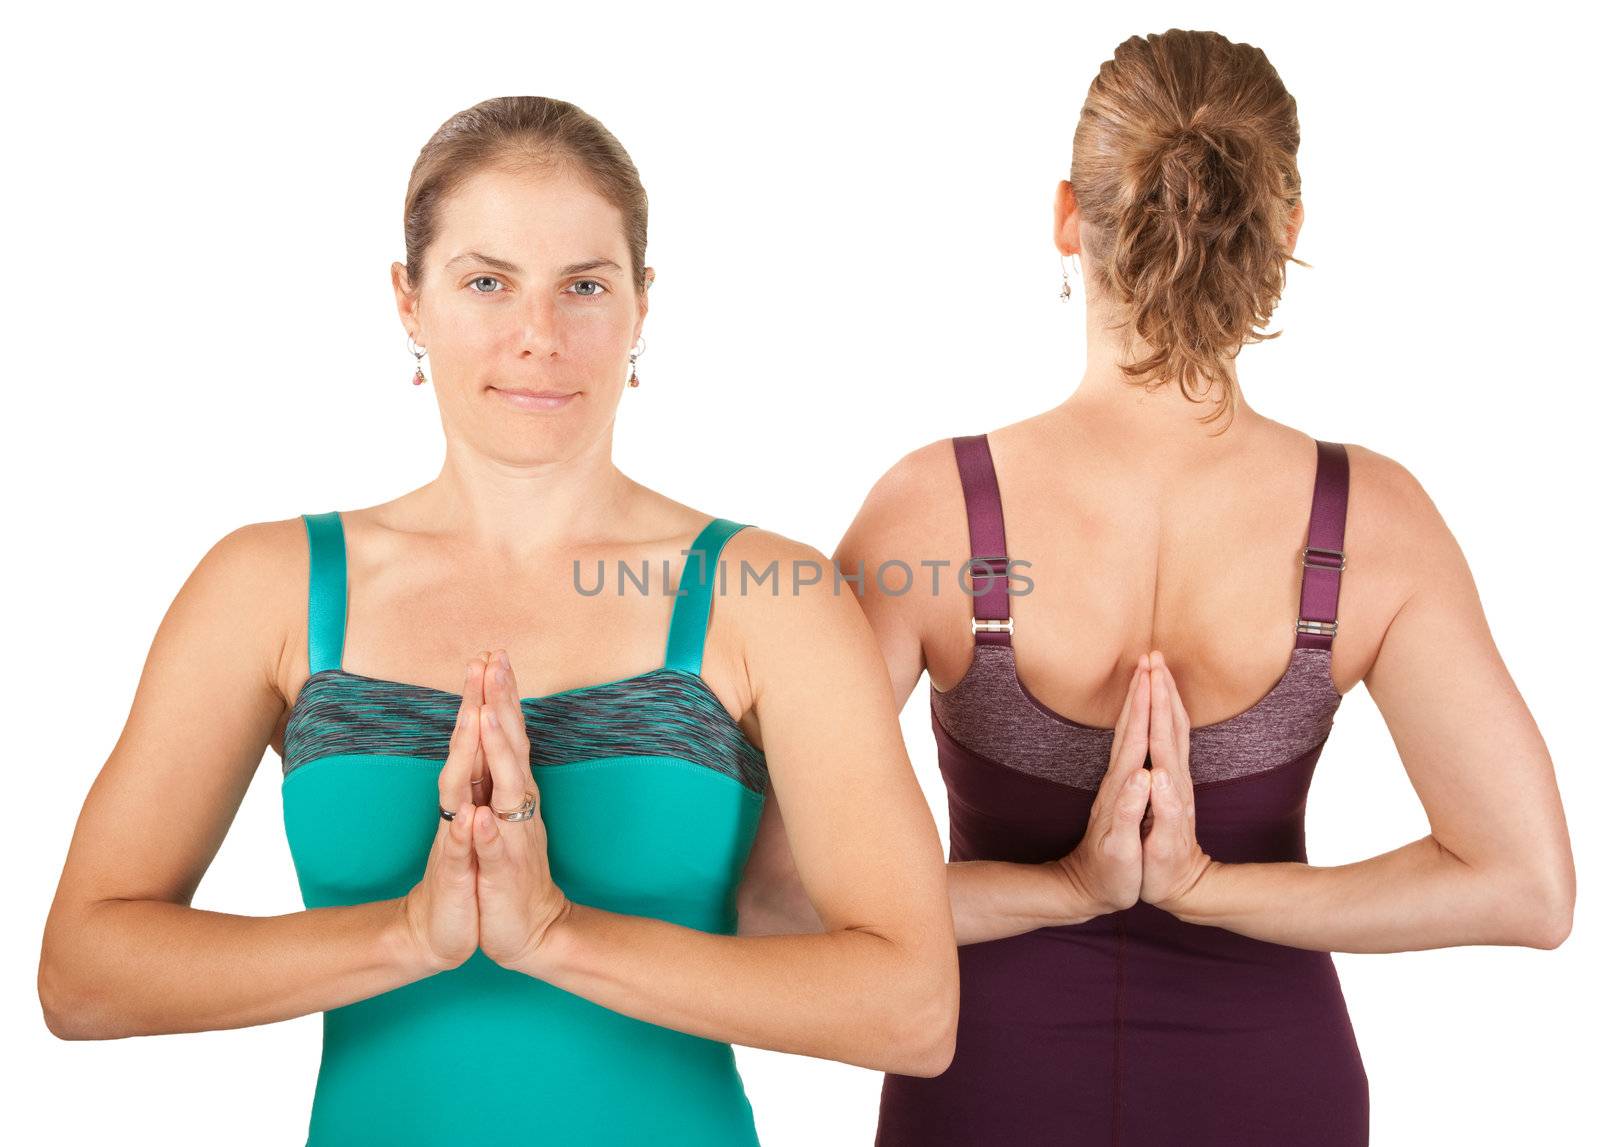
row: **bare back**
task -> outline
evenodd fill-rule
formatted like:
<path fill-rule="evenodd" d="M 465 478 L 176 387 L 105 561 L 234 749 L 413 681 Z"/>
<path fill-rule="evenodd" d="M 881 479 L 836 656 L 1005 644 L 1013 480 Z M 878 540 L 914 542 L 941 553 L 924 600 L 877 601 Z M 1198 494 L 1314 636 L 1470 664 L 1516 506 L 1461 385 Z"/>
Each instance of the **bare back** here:
<path fill-rule="evenodd" d="M 1273 421 L 1255 419 L 1246 438 L 1205 444 L 1212 449 L 1182 461 L 1144 458 L 1094 422 L 1061 409 L 988 433 L 1005 509 L 1008 550 L 1029 580 L 1013 587 L 1017 673 L 1039 702 L 1086 725 L 1114 726 L 1128 670 L 1142 652 L 1159 648 L 1172 667 L 1194 725 L 1220 721 L 1250 708 L 1283 674 L 1291 656 L 1302 575 L 1300 558 L 1316 467 L 1315 439 Z M 1378 455 L 1352 445 L 1345 546 L 1349 568 L 1342 580 L 1332 674 L 1341 694 L 1365 676 L 1408 586 L 1401 559 L 1389 546 Z M 949 559 L 954 571 L 970 554 L 961 484 L 946 440 L 913 454 L 927 496 L 907 531 L 921 537 L 925 557 Z M 951 583 L 934 596 L 913 595 L 926 667 L 934 688 L 948 689 L 964 675 L 972 657 L 971 600 Z"/>

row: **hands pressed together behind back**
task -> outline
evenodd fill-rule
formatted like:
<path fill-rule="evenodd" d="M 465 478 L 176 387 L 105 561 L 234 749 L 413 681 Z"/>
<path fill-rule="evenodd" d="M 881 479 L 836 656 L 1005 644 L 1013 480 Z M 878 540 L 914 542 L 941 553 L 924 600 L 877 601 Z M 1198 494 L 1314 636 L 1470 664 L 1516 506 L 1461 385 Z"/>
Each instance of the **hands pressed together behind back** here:
<path fill-rule="evenodd" d="M 1164 910 L 1174 911 L 1216 864 L 1200 847 L 1196 838 L 1193 782 L 1189 770 L 1189 720 L 1168 666 L 1159 652 L 1142 655 L 1130 682 L 1115 729 L 1109 766 L 1092 804 L 1089 825 L 1079 846 L 1056 863 L 1084 901 L 1099 906 L 1103 913 L 1125 909 L 1142 900 Z"/>

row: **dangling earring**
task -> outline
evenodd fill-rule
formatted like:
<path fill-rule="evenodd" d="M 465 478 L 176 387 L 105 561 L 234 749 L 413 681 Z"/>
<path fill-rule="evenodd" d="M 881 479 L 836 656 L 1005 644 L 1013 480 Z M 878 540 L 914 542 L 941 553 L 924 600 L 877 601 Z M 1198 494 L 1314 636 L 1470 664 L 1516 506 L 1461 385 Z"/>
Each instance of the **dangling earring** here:
<path fill-rule="evenodd" d="M 1070 300 L 1071 294 L 1071 288 L 1066 264 L 1065 255 L 1061 255 L 1060 259 L 1062 274 L 1062 287 L 1059 297 L 1061 301 L 1066 302 Z"/>
<path fill-rule="evenodd" d="M 414 385 L 423 385 L 427 380 L 421 368 L 421 360 L 427 353 L 426 348 L 418 348 L 408 331 L 407 342 L 409 351 L 417 360 L 415 373 L 412 380 Z"/>
<path fill-rule="evenodd" d="M 630 376 L 628 382 L 629 387 L 637 387 L 639 383 L 636 370 L 636 362 L 639 355 L 644 352 L 645 344 L 642 335 L 637 346 L 630 354 Z"/>

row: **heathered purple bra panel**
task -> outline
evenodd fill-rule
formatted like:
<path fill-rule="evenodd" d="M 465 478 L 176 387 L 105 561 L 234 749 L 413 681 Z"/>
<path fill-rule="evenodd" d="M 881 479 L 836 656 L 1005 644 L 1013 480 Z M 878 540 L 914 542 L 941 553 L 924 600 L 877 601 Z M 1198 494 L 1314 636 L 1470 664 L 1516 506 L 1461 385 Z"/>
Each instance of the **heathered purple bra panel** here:
<path fill-rule="evenodd" d="M 1190 772 L 1197 786 L 1255 775 L 1301 757 L 1326 740 L 1342 697 L 1331 677 L 1331 646 L 1336 620 L 1348 484 L 1347 454 L 1342 444 L 1317 442 L 1318 459 L 1304 548 L 1300 618 L 1294 623 L 1295 641 L 1285 671 L 1267 693 L 1247 709 L 1221 721 L 1190 728 Z M 1097 789 L 1107 767 L 1115 729 L 1082 724 L 1050 708 L 1031 693 L 1017 672 L 1005 578 L 997 575 L 974 601 L 975 633 L 971 664 L 961 681 L 947 691 L 931 690 L 932 710 L 946 733 L 956 742 L 983 757 L 1044 780 L 1088 790 Z M 954 438 L 975 557 L 989 558 L 997 570 L 1007 562 L 999 489 L 985 435 Z M 1007 629 L 984 631 L 984 622 Z"/>

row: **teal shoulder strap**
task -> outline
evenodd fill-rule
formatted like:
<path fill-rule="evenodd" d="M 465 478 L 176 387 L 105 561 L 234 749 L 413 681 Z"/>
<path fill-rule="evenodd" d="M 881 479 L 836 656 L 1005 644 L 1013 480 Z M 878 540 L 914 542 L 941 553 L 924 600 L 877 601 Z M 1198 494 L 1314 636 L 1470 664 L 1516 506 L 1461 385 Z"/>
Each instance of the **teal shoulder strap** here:
<path fill-rule="evenodd" d="M 341 667 L 346 618 L 346 559 L 342 522 L 337 510 L 324 513 L 302 515 L 307 533 L 310 557 L 308 609 L 308 649 L 310 673 Z"/>
<path fill-rule="evenodd" d="M 717 583 L 718 556 L 727 539 L 746 525 L 717 517 L 707 524 L 697 536 L 685 558 L 670 623 L 665 666 L 699 674 L 713 596 Z"/>

